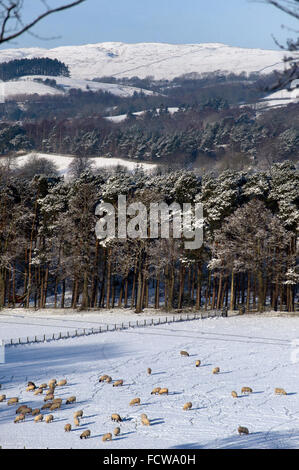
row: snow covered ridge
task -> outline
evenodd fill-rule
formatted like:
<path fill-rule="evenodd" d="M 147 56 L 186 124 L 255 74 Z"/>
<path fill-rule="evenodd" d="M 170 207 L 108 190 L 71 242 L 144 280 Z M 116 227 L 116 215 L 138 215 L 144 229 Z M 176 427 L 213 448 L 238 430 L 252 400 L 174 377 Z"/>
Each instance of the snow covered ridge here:
<path fill-rule="evenodd" d="M 130 77 L 136 76 L 143 78 L 151 76 L 155 79 L 171 79 L 191 72 L 202 73 L 214 72 L 218 71 L 230 73 L 255 72 L 269 73 L 275 69 L 284 69 L 283 59 L 285 55 L 284 51 L 239 48 L 217 43 L 189 44 L 143 43 L 129 44 L 118 42 L 105 42 L 103 43 L 61 47 L 50 49 L 39 48 L 9 49 L 0 51 L 0 62 L 4 62 L 17 59 L 40 57 L 48 57 L 52 59 L 57 59 L 65 63 L 70 69 L 72 78 L 83 79 L 90 79 L 103 76 Z"/>

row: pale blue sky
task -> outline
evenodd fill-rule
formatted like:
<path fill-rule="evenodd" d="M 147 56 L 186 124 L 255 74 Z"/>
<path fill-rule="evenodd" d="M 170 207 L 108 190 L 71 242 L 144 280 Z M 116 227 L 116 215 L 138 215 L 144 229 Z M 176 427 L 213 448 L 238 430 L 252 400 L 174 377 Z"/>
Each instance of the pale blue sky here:
<path fill-rule="evenodd" d="M 27 33 L 11 43 L 2 44 L 2 49 L 10 47 L 40 47 L 51 48 L 66 45 L 75 45 L 108 41 L 116 41 L 133 43 L 140 42 L 197 43 L 210 42 L 218 42 L 234 46 L 254 48 L 278 49 L 271 36 L 273 33 L 280 42 L 284 43 L 287 37 L 295 37 L 294 33 L 281 28 L 282 24 L 294 28 L 298 26 L 292 18 L 269 5 L 257 0 L 114 0 L 88 0 L 82 5 L 47 18 L 34 28 L 34 33 L 48 39 L 42 40 Z M 27 16 L 33 15 L 39 3 L 38 0 L 24 0 Z M 62 4 L 63 0 L 48 0 L 48 4 L 53 5 Z"/>

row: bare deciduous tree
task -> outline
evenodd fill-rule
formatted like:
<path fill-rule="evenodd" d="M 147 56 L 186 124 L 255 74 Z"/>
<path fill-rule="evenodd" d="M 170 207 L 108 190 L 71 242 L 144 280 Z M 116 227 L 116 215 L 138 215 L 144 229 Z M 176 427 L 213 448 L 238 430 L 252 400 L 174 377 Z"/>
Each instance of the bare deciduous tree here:
<path fill-rule="evenodd" d="M 286 89 L 290 89 L 295 80 L 299 79 L 299 59 L 298 55 L 299 47 L 299 36 L 296 40 L 288 39 L 286 45 L 282 45 L 274 38 L 275 43 L 282 49 L 290 52 L 294 52 L 296 54 L 292 55 L 286 56 L 284 62 L 290 66 L 283 72 L 276 72 L 277 81 L 274 85 L 267 87 L 266 91 L 273 91 L 286 88 Z M 264 0 L 264 1 L 294 18 L 299 20 L 299 0 Z M 295 33 L 299 33 L 299 30 L 296 30 Z"/>
<path fill-rule="evenodd" d="M 0 44 L 7 42 L 14 39 L 31 30 L 35 25 L 48 16 L 74 7 L 86 1 L 87 0 L 80 0 L 65 2 L 57 7 L 51 7 L 46 0 L 39 0 L 43 10 L 35 15 L 30 19 L 25 20 L 26 0 L 0 0 Z"/>

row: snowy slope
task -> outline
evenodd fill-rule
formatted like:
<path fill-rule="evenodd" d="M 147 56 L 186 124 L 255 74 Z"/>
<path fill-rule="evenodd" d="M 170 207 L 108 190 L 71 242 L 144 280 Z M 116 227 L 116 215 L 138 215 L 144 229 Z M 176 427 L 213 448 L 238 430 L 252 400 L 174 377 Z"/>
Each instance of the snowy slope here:
<path fill-rule="evenodd" d="M 37 76 L 29 76 L 14 80 L 2 83 L 3 92 L 6 99 L 14 96 L 23 94 L 30 95 L 36 93 L 39 95 L 61 95 L 67 92 L 71 89 L 79 89 L 83 91 L 99 91 L 108 92 L 114 95 L 122 97 L 129 97 L 135 93 L 140 93 L 141 91 L 145 94 L 152 96 L 153 92 L 139 88 L 114 84 L 102 83 L 94 82 L 90 80 L 77 79 L 65 77 Z M 35 81 L 36 77 L 43 80 L 50 79 L 55 79 L 57 85 L 63 86 L 62 90 Z"/>
<path fill-rule="evenodd" d="M 287 106 L 288 104 L 295 103 L 293 104 L 299 103 L 299 88 L 295 89 L 288 91 L 290 90 L 280 90 L 268 96 L 259 102 L 259 107 L 276 107 Z"/>
<path fill-rule="evenodd" d="M 129 44 L 118 42 L 106 42 L 102 43 L 62 47 L 47 50 L 40 48 L 16 49 L 0 50 L 0 62 L 16 59 L 38 57 L 47 57 L 60 60 L 69 66 L 72 78 L 88 79 L 105 76 L 126 77 L 137 76 L 141 78 L 152 76 L 156 79 L 172 79 L 183 74 L 195 72 L 200 73 L 220 71 L 237 73 L 262 71 L 267 73 L 275 69 L 284 67 L 283 63 L 284 51 L 239 48 L 217 43 L 189 44 L 143 43 Z"/>
<path fill-rule="evenodd" d="M 38 384 L 53 378 L 69 380 L 67 385 L 56 389 L 55 396 L 63 398 L 62 408 L 53 412 L 54 420 L 51 424 L 33 422 L 30 414 L 23 423 L 13 424 L 16 407 L 0 402 L 0 444 L 4 448 L 106 448 L 110 449 L 159 448 L 299 448 L 299 391 L 297 377 L 298 363 L 291 361 L 292 341 L 298 336 L 299 318 L 275 318 L 253 315 L 230 318 L 217 318 L 128 330 L 35 345 L 6 348 L 6 364 L 0 364 L 1 393 L 5 393 L 8 398 L 15 396 L 32 408 L 43 405 L 43 397 L 25 391 L 27 381 L 32 380 Z M 117 427 L 110 419 L 112 413 L 119 413 L 123 420 L 119 425 L 121 434 L 110 442 L 102 443 L 101 436 Z M 124 379 L 124 386 L 115 388 L 109 383 L 99 383 L 99 376 L 109 374 L 113 380 Z M 73 413 L 81 408 L 84 412 L 79 429 L 73 426 Z M 155 386 L 168 387 L 170 394 L 162 396 L 150 395 Z M 146 413 L 151 421 L 151 427 L 141 426 L 140 413 Z M 237 430 L 239 425 L 246 426 L 251 434 L 239 437 Z M 79 440 L 81 432 L 89 428 L 92 436 L 86 440 Z M 283 387 L 287 392 L 286 396 L 274 395 L 274 387 Z M 72 405 L 65 405 L 65 398 L 75 394 L 77 401 Z M 141 406 L 129 406 L 130 399 L 140 396 Z M 250 386 L 254 392 L 249 395 L 241 395 L 242 386 Z M 192 402 L 192 409 L 184 412 L 181 407 L 188 401 Z M 74 429 L 69 433 L 64 432 L 65 423 L 71 423 Z M 190 357 L 182 357 L 178 352 L 183 349 L 189 351 Z M 211 373 L 215 366 L 221 367 L 218 376 Z M 195 368 L 195 359 L 201 359 L 201 367 Z M 146 375 L 147 367 L 152 367 L 152 375 Z M 235 399 L 231 395 L 233 389 L 240 396 Z"/>

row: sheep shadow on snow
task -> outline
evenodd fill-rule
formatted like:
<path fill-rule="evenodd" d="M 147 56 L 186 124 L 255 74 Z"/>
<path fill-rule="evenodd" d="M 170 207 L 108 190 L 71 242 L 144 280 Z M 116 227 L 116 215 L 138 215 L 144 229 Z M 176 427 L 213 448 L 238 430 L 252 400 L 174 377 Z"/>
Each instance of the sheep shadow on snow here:
<path fill-rule="evenodd" d="M 80 428 L 81 428 L 91 425 L 95 423 L 95 421 L 91 421 L 86 423 L 85 422 L 80 424 Z"/>
<path fill-rule="evenodd" d="M 166 422 L 161 418 L 157 418 L 155 419 L 151 419 L 150 421 L 150 425 L 153 426 L 161 424 L 163 424 Z"/>

